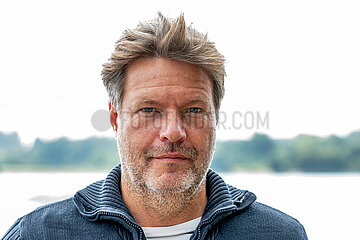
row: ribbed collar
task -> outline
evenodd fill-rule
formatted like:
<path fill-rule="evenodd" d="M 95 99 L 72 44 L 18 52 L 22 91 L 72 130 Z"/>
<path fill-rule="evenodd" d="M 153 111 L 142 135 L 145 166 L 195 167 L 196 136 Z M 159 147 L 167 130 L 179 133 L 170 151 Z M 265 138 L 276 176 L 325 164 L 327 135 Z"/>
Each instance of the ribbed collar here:
<path fill-rule="evenodd" d="M 80 213 L 86 218 L 91 221 L 95 221 L 101 219 L 106 219 L 119 221 L 119 217 L 123 220 L 130 221 L 130 227 L 136 225 L 137 229 L 138 225 L 123 201 L 120 190 L 121 167 L 120 164 L 113 168 L 105 179 L 94 183 L 84 189 L 77 192 L 74 197 L 75 204 Z M 235 211 L 241 210 L 253 203 L 256 199 L 256 197 L 253 193 L 235 188 L 225 183 L 223 179 L 214 171 L 210 169 L 207 174 L 206 180 L 208 197 L 208 201 L 199 227 L 200 227 L 210 221 L 212 225 L 219 220 Z"/>

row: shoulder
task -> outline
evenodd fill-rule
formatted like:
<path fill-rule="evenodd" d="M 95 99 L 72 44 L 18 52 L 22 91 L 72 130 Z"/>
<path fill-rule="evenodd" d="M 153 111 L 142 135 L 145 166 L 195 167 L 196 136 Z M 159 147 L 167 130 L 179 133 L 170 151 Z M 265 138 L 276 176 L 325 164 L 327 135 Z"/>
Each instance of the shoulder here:
<path fill-rule="evenodd" d="M 73 204 L 73 199 L 72 197 L 67 199 L 52 203 L 44 205 L 36 209 L 23 217 L 24 219 L 28 220 L 32 219 L 33 220 L 38 220 L 45 219 L 51 217 L 57 217 L 72 214 L 77 214 L 76 208 L 74 202 Z"/>
<path fill-rule="evenodd" d="M 36 209 L 23 217 L 20 223 L 20 227 L 24 230 L 30 230 L 38 227 L 43 226 L 47 227 L 51 225 L 55 225 L 59 226 L 60 225 L 69 224 L 69 223 L 77 220 L 81 220 L 81 216 L 77 210 L 73 202 L 73 198 L 69 198 L 64 200 L 42 206 Z M 35 225 L 32 223 L 37 223 Z"/>
<path fill-rule="evenodd" d="M 22 219 L 23 218 L 20 218 L 14 223 L 6 233 L 1 240 L 19 240 L 20 238 L 20 233 L 19 224 Z"/>
<path fill-rule="evenodd" d="M 259 202 L 254 202 L 244 214 L 248 215 L 249 217 L 253 217 L 254 219 L 258 219 L 259 222 L 264 224 L 269 223 L 270 225 L 274 225 L 274 224 L 279 227 L 287 227 L 285 228 L 297 227 L 301 225 L 298 220 L 292 217 L 281 211 L 266 205 Z"/>
<path fill-rule="evenodd" d="M 8 231 L 5 235 L 3 239 L 8 240 L 18 239 L 23 238 L 26 236 L 38 236 L 37 233 L 40 233 L 43 229 L 48 227 L 49 225 L 60 226 L 68 219 L 72 219 L 78 215 L 74 204 L 73 203 L 72 198 L 70 198 L 57 202 L 48 204 L 40 207 L 22 217 L 18 219 Z"/>
<path fill-rule="evenodd" d="M 104 237 L 104 232 L 109 232 L 114 226 L 102 222 L 97 222 L 97 223 L 89 221 L 82 216 L 77 209 L 72 198 L 67 199 L 40 207 L 19 219 L 15 223 L 8 231 L 2 240 L 29 239 L 92 239 L 92 237 L 99 238 Z"/>
<path fill-rule="evenodd" d="M 48 204 L 40 207 L 20 218 L 13 224 L 2 239 L 3 240 L 11 240 L 20 239 L 22 232 L 26 232 L 37 231 L 36 228 L 40 226 L 42 222 L 50 222 L 54 219 L 63 219 L 59 217 L 64 213 L 69 214 L 73 206 L 71 198 L 65 200 L 54 203 Z"/>
<path fill-rule="evenodd" d="M 295 239 L 293 240 L 302 239 L 307 239 L 306 233 L 304 228 L 300 222 L 294 218 L 278 210 L 258 202 L 255 202 L 243 210 L 235 213 L 226 218 L 222 223 L 220 234 L 226 233 L 229 237 L 235 237 L 241 234 L 246 239 Z"/>

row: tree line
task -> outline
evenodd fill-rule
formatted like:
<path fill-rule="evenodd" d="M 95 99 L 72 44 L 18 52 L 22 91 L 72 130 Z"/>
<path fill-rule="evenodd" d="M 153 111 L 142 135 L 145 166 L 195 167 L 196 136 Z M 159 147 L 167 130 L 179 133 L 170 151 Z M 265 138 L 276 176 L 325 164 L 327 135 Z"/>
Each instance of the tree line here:
<path fill-rule="evenodd" d="M 273 139 L 266 135 L 257 133 L 247 140 L 218 141 L 213 161 L 211 167 L 215 170 L 223 172 L 230 171 L 268 171 L 283 172 L 292 171 L 315 172 L 329 172 L 360 171 L 360 130 L 343 137 L 332 135 L 328 137 L 320 137 L 308 135 L 300 135 L 292 139 Z M 82 140 L 71 140 L 65 137 L 47 141 L 37 138 L 32 147 L 22 146 L 17 133 L 5 134 L 0 132 L 0 170 L 108 170 L 119 162 L 116 144 L 114 139 L 93 137 Z"/>

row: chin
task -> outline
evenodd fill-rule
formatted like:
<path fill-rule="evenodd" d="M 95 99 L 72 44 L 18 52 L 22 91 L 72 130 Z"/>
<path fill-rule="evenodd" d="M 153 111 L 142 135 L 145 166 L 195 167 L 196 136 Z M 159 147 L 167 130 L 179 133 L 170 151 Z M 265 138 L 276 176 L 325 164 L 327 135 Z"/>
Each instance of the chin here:
<path fill-rule="evenodd" d="M 182 172 L 164 173 L 159 176 L 155 177 L 151 177 L 147 179 L 146 184 L 146 188 L 154 192 L 161 193 L 180 193 L 188 191 L 192 189 L 197 189 L 201 181 L 197 181 L 197 177 L 195 175 L 191 170 L 186 172 Z"/>
<path fill-rule="evenodd" d="M 183 172 L 173 172 L 171 173 L 163 173 L 159 176 L 147 179 L 147 184 L 146 184 L 149 189 L 156 191 L 160 191 L 160 192 L 164 191 L 168 192 L 169 191 L 181 192 L 186 190 L 190 188 L 194 183 L 194 178 L 192 174 L 188 174 Z"/>

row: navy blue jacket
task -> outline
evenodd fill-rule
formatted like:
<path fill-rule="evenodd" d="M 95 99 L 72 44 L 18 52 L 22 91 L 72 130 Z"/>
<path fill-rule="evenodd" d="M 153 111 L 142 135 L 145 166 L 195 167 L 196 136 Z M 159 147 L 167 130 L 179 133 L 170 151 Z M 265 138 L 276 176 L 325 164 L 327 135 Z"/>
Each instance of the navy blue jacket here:
<path fill-rule="evenodd" d="M 43 206 L 17 220 L 3 238 L 4 240 L 23 239 L 41 239 L 60 240 L 74 239 L 78 240 L 101 239 L 146 239 L 141 227 L 136 222 L 122 200 L 120 189 L 120 165 L 117 165 L 109 174 L 105 180 L 96 182 L 76 193 L 74 197 L 58 202 Z M 302 225 L 295 219 L 277 210 L 255 201 L 256 197 L 253 193 L 241 190 L 228 185 L 224 181 L 216 172 L 210 170 L 207 174 L 207 186 L 208 200 L 201 221 L 190 239 L 239 239 L 294 240 L 307 239 L 306 233 Z"/>

